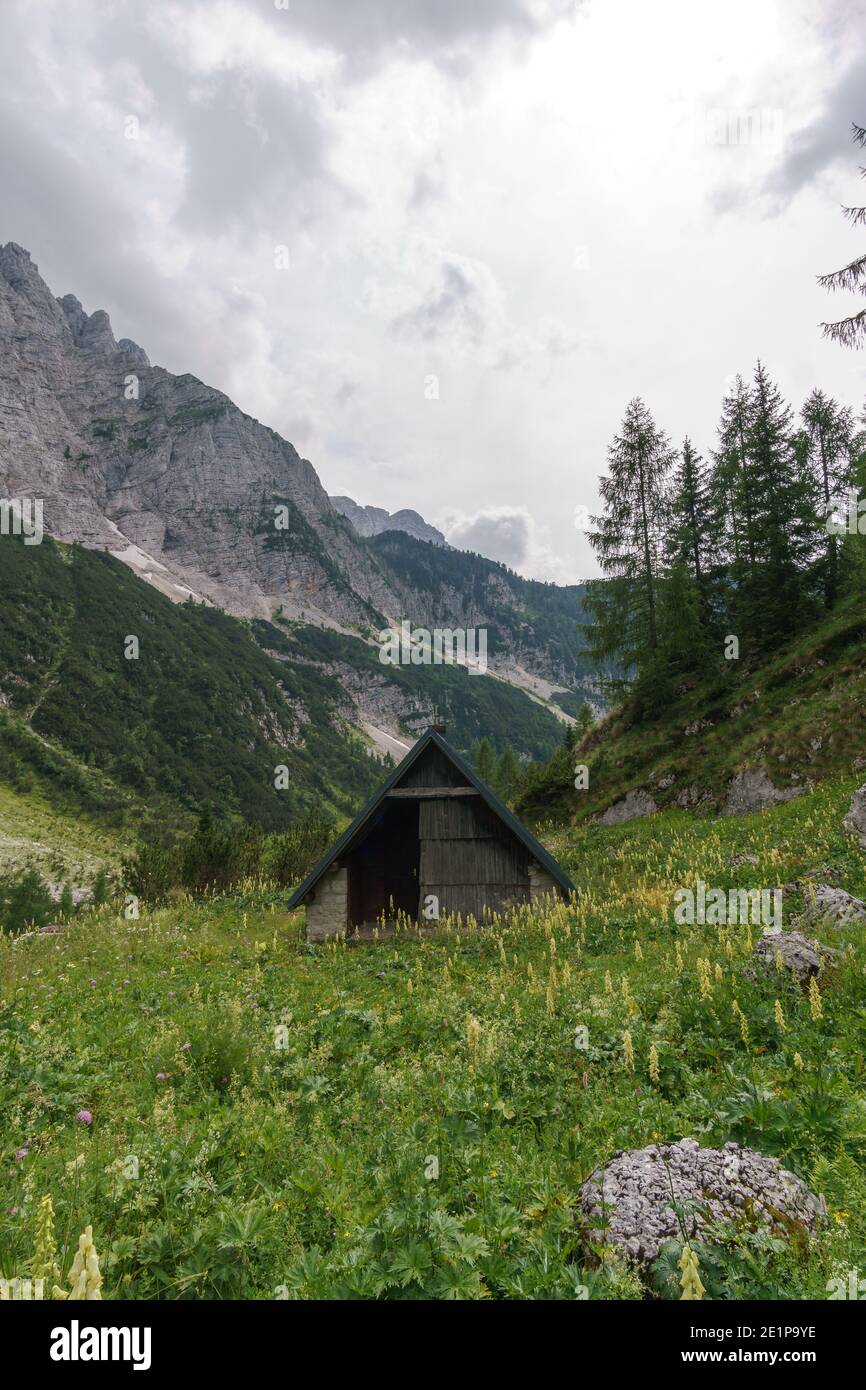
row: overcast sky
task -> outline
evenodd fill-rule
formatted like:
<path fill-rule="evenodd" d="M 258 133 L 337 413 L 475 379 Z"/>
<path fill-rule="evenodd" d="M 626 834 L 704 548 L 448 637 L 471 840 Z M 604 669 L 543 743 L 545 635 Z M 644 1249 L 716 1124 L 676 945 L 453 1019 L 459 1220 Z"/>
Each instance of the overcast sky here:
<path fill-rule="evenodd" d="M 575 508 L 594 510 L 608 443 L 630 398 L 641 394 L 671 437 L 711 448 L 726 380 L 761 356 L 796 406 L 815 383 L 862 408 L 866 357 L 822 342 L 816 323 L 851 310 L 815 287 L 816 273 L 836 269 L 865 248 L 839 215 L 839 204 L 864 201 L 849 123 L 866 124 L 866 3 L 855 0 L 345 0 L 2 0 L 0 7 L 0 240 L 24 244 L 55 292 L 109 311 L 116 334 L 139 341 L 156 364 L 201 377 L 288 438 L 315 465 L 327 490 L 392 510 L 411 506 L 463 544 L 536 577 L 569 582 L 594 572 L 590 549 L 575 523 Z"/>

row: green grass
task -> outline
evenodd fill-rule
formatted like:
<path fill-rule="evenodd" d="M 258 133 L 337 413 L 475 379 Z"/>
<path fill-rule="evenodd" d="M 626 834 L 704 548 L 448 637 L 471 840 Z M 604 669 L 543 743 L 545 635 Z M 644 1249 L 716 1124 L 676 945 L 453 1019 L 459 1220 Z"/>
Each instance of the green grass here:
<path fill-rule="evenodd" d="M 580 907 L 559 906 L 481 930 L 405 932 L 378 944 L 309 946 L 304 942 L 302 913 L 289 918 L 264 890 L 208 903 L 184 902 L 133 922 L 103 910 L 54 936 L 0 944 L 0 1112 L 3 1139 L 0 1274 L 26 1274 L 39 1198 L 53 1195 L 59 1239 L 68 1245 L 91 1222 L 109 1297 L 573 1298 L 585 1287 L 591 1299 L 642 1297 L 635 1274 L 588 1249 L 576 1207 L 580 1183 L 617 1149 L 691 1136 L 708 1146 L 735 1139 L 778 1157 L 828 1198 L 828 1227 L 812 1242 L 774 1240 L 741 1226 L 720 1234 L 713 1252 L 700 1251 L 702 1276 L 712 1297 L 825 1299 L 828 1279 L 866 1265 L 866 1024 L 862 930 L 820 931 L 823 939 L 849 949 L 822 982 L 822 1018 L 788 976 L 743 973 L 749 947 L 743 929 L 674 928 L 671 895 L 700 877 L 713 886 L 775 887 L 823 863 L 858 895 L 866 888 L 866 862 L 839 827 L 853 783 L 848 777 L 759 816 L 710 822 L 672 813 L 623 827 L 558 830 L 552 843 L 582 891 Z M 697 959 L 710 961 L 712 993 L 701 997 Z M 731 857 L 747 850 L 759 864 L 732 870 Z M 624 1060 L 624 1031 L 634 1040 L 635 1070 Z M 657 1083 L 648 1075 L 651 1045 L 660 1057 Z M 579 1026 L 589 1029 L 586 1050 L 574 1047 Z M 477 1047 L 470 1047 L 467 1022 L 479 1024 Z M 748 1042 L 733 1007 L 735 998 L 747 1021 Z"/>

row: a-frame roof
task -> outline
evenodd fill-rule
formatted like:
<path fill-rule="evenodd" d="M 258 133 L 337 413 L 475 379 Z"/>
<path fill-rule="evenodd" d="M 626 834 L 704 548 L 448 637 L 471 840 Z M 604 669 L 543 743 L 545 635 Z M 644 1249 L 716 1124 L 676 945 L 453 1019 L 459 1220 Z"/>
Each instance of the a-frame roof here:
<path fill-rule="evenodd" d="M 288 911 L 300 905 L 329 867 L 358 840 L 387 795 L 400 781 L 425 751 L 432 745 L 440 750 L 477 791 L 494 814 L 501 820 L 537 861 L 567 893 L 575 892 L 574 885 L 555 860 L 479 777 L 474 770 L 435 729 L 430 728 L 420 738 L 399 764 L 389 775 L 377 793 L 372 797 L 313 870 L 292 895 L 288 903 Z"/>

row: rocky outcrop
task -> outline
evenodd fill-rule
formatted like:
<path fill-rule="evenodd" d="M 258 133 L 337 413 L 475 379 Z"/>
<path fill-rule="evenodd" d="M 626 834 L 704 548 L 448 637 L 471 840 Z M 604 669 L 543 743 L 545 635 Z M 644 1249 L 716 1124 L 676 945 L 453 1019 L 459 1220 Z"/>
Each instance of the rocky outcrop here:
<path fill-rule="evenodd" d="M 802 987 L 807 987 L 811 977 L 819 975 L 824 966 L 837 953 L 798 932 L 769 932 L 763 935 L 753 948 L 753 957 L 764 966 L 771 969 L 776 968 L 778 954 L 784 967 L 794 973 Z"/>
<path fill-rule="evenodd" d="M 777 789 L 764 769 L 742 771 L 735 776 L 729 787 L 723 813 L 725 815 L 737 815 L 754 812 L 789 800 L 802 794 L 803 788 Z"/>
<path fill-rule="evenodd" d="M 651 795 L 642 789 L 636 789 L 628 792 L 623 799 L 609 807 L 604 813 L 597 817 L 598 823 L 606 825 L 618 825 L 654 813 L 658 810 L 657 804 Z"/>
<path fill-rule="evenodd" d="M 720 1149 L 703 1148 L 689 1137 L 676 1143 L 620 1152 L 603 1168 L 595 1170 L 581 1188 L 581 1209 L 589 1228 L 588 1237 L 593 1244 L 612 1244 L 642 1265 L 652 1264 L 667 1241 L 682 1238 L 682 1225 L 689 1240 L 700 1241 L 706 1221 L 747 1219 L 789 1236 L 792 1223 L 807 1233 L 815 1230 L 826 1215 L 823 1200 L 815 1196 L 799 1178 L 783 1168 L 778 1160 L 730 1142 Z M 685 1204 L 676 1215 L 672 1203 Z"/>
<path fill-rule="evenodd" d="M 360 536 L 371 536 L 394 530 L 404 532 L 422 541 L 428 541 L 441 546 L 447 545 L 444 535 L 436 528 L 429 524 L 415 510 L 405 509 L 392 513 L 380 508 L 359 505 L 353 499 L 346 496 L 331 496 L 330 501 L 337 510 L 348 519 Z"/>
<path fill-rule="evenodd" d="M 852 800 L 851 807 L 843 819 L 843 824 L 845 828 L 857 837 L 861 848 L 866 849 L 866 784 L 855 792 Z"/>
<path fill-rule="evenodd" d="M 849 925 L 850 923 L 866 921 L 866 903 L 845 891 L 827 884 L 807 885 L 805 892 L 805 917 L 811 920 L 828 923 L 838 927 Z"/>

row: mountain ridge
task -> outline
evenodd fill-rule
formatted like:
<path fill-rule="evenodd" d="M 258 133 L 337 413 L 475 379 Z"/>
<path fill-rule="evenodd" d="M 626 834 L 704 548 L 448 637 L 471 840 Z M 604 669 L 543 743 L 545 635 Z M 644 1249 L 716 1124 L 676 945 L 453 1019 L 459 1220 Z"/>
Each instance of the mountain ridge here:
<path fill-rule="evenodd" d="M 487 626 L 493 633 L 494 662 L 503 678 L 527 689 L 533 682 L 558 685 L 581 651 L 579 594 L 573 593 L 569 662 L 553 661 L 545 632 L 555 587 L 544 593 L 493 561 L 471 560 L 472 583 L 448 582 L 431 594 L 378 540 L 392 531 L 362 537 L 327 494 L 312 463 L 272 429 L 240 410 L 227 395 L 189 374 L 176 375 L 150 363 L 147 352 L 128 337 L 117 341 L 104 310 L 88 314 L 74 294 L 55 299 L 27 250 L 10 241 L 0 252 L 0 485 L 7 495 L 43 497 L 47 532 L 61 541 L 109 551 L 173 600 L 200 599 L 238 617 L 304 623 L 367 637 L 404 618 L 429 627 Z M 462 556 L 415 512 L 389 514 L 374 508 L 374 525 L 400 523 L 424 534 L 398 533 L 422 555 L 432 543 L 448 557 Z M 518 652 L 509 642 L 531 598 L 532 613 Z M 546 703 L 562 718 L 563 710 L 545 696 Z M 453 561 L 463 576 L 466 558 Z"/>

